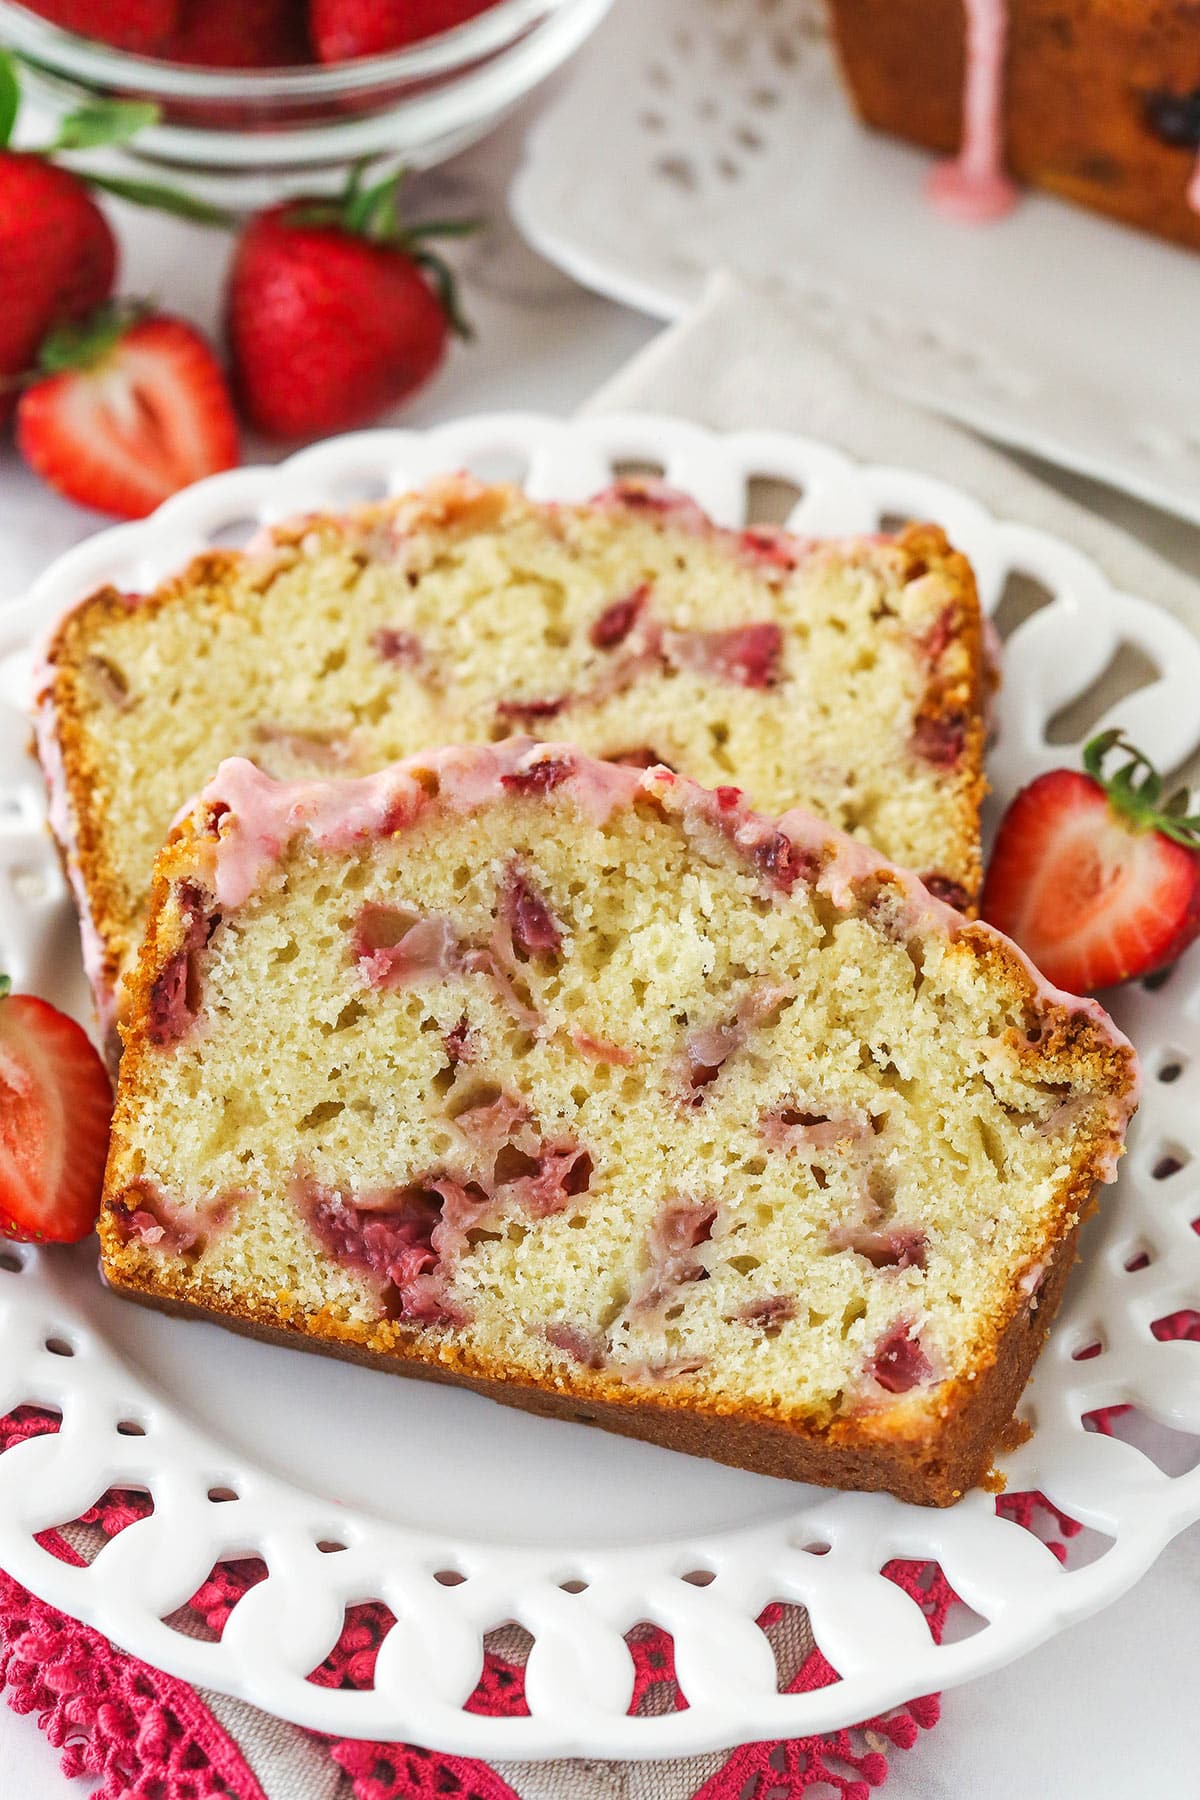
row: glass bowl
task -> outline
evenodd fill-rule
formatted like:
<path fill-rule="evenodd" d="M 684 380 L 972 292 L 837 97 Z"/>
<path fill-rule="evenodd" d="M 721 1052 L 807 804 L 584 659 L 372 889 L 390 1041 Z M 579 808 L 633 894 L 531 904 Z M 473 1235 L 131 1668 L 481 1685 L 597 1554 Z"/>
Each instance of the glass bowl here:
<path fill-rule="evenodd" d="M 149 100 L 159 105 L 160 119 L 119 152 L 104 152 L 104 163 L 115 171 L 161 180 L 186 177 L 189 191 L 235 209 L 258 207 L 292 194 L 339 188 L 350 161 L 378 155 L 416 169 L 433 166 L 484 135 L 537 84 L 559 66 L 597 26 L 613 0 L 502 0 L 466 23 L 401 51 L 336 64 L 253 70 L 202 68 L 133 55 L 60 29 L 11 0 L 0 0 L 0 39 L 22 58 L 28 95 L 35 108 L 56 115 L 95 98 Z"/>

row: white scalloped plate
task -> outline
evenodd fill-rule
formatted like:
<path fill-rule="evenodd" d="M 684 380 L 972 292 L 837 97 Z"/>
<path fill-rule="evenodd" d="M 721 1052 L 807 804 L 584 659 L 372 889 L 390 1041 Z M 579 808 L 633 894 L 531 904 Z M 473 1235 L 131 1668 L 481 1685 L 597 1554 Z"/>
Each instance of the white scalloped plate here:
<path fill-rule="evenodd" d="M 1200 1434 L 1200 1346 L 1157 1342 L 1152 1321 L 1200 1300 L 1199 1168 L 1200 957 L 1193 951 L 1162 988 L 1127 991 L 1115 1009 L 1145 1056 L 1148 1090 L 1119 1182 L 1085 1235 L 1085 1256 L 1024 1402 L 1033 1437 L 1003 1463 L 1012 1490 L 1041 1489 L 1106 1552 L 1071 1569 L 978 1491 L 944 1512 L 777 1482 L 494 1406 L 476 1397 L 247 1342 L 206 1324 L 172 1322 L 117 1300 L 100 1286 L 91 1245 L 72 1252 L 5 1251 L 0 1259 L 0 1413 L 24 1401 L 61 1408 L 63 1429 L 0 1456 L 0 1564 L 36 1593 L 172 1673 L 329 1733 L 403 1739 L 486 1758 L 666 1756 L 837 1727 L 996 1667 L 1121 1594 L 1200 1509 L 1200 1466 L 1176 1474 L 1178 1433 Z M 537 497 L 581 499 L 608 483 L 615 463 L 650 462 L 728 525 L 744 521 L 750 478 L 769 475 L 802 491 L 788 522 L 802 532 L 860 532 L 899 512 L 940 519 L 975 563 L 987 607 L 996 610 L 1012 572 L 1029 573 L 1052 598 L 1010 638 L 992 771 L 1000 796 L 1079 746 L 1047 741 L 1046 723 L 1085 690 L 1122 644 L 1133 645 L 1158 673 L 1119 707 L 1120 719 L 1165 767 L 1181 761 L 1199 738 L 1200 644 L 1165 614 L 1112 588 L 1068 545 L 993 519 L 961 492 L 901 469 L 857 468 L 818 443 L 771 433 L 717 437 L 664 418 L 607 417 L 574 424 L 507 414 L 419 433 L 374 432 L 321 445 L 280 466 L 221 475 L 174 499 L 149 521 L 103 533 L 61 559 L 0 626 L 0 682 L 12 701 L 27 695 L 31 634 L 100 581 L 141 589 L 207 543 L 293 513 L 407 487 L 442 469 L 518 474 Z M 43 823 L 43 800 L 23 718 L 6 706 L 0 716 L 0 957 L 16 979 L 79 1009 L 84 993 L 69 908 Z M 156 1511 L 117 1536 L 87 1569 L 67 1566 L 36 1545 L 36 1532 L 74 1519 L 112 1484 L 147 1487 Z M 346 1605 L 383 1598 L 397 1615 L 370 1691 L 329 1691 L 305 1681 L 337 1639 Z M 773 1654 L 754 1619 L 770 1599 L 802 1603 L 841 1682 L 811 1693 L 778 1694 Z M 512 1619 L 532 1633 L 525 1718 L 492 1719 L 461 1710 L 480 1673 L 483 1633 Z M 164 1623 L 222 1556 L 262 1555 L 271 1573 L 237 1605 L 219 1643 L 194 1641 Z M 661 1717 L 627 1718 L 634 1670 L 622 1635 L 645 1619 L 671 1631 L 687 1710 Z M 975 1634 L 935 1646 L 919 1608 L 878 1571 L 892 1557 L 934 1558 L 977 1616 Z M 1119 1400 L 1137 1403 L 1147 1450 L 1084 1430 L 1081 1415 Z M 1071 1352 L 1097 1341 L 1104 1350 L 1083 1362 Z"/>
<path fill-rule="evenodd" d="M 829 344 L 885 388 L 1200 523 L 1200 360 L 1195 353 L 1200 257 L 1040 194 L 1026 193 L 1011 218 L 979 228 L 944 219 L 922 197 L 931 157 L 856 125 L 825 37 L 823 0 L 620 0 L 533 129 L 510 200 L 519 226 L 538 250 L 584 284 L 657 317 L 678 318 L 698 298 L 708 271 L 720 266 L 792 293 L 816 342 Z M 1190 178 L 1187 156 L 1180 156 L 1181 189 Z"/>

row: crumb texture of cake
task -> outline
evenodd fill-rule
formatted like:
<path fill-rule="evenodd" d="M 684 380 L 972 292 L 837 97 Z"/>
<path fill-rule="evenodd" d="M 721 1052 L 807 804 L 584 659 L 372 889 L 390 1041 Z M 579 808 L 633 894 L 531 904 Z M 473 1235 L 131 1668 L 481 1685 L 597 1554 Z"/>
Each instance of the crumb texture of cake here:
<path fill-rule="evenodd" d="M 242 1328 L 480 1387 L 498 1397 L 777 1473 L 946 1503 L 983 1475 L 1041 1342 L 1097 1184 L 1111 1178 L 1137 1091 L 1133 1053 L 1096 1004 L 1048 991 L 1008 940 L 962 916 L 866 847 L 797 810 L 775 821 L 751 812 L 737 790 L 594 761 L 572 746 L 518 740 L 425 754 L 358 780 L 278 783 L 242 759 L 224 763 L 162 851 L 125 1042 L 101 1230 L 104 1271 L 112 1285 L 168 1307 L 199 1308 Z"/>
<path fill-rule="evenodd" d="M 979 608 L 970 569 L 932 526 L 850 542 L 804 542 L 774 530 L 718 531 L 691 502 L 653 483 L 625 483 L 588 506 L 535 505 L 515 489 L 457 477 L 346 518 L 302 519 L 247 553 L 213 552 L 146 597 L 104 591 L 79 606 L 57 630 L 40 676 L 39 742 L 54 801 L 53 820 L 91 938 L 90 963 L 101 998 L 131 962 L 141 937 L 150 871 L 173 817 L 227 755 L 244 755 L 276 777 L 357 775 L 437 744 L 495 741 L 520 732 L 573 739 L 593 754 L 645 767 L 660 761 L 710 785 L 738 783 L 768 812 L 800 803 L 926 877 L 957 905 L 970 909 L 978 893 L 984 702 Z"/>
<path fill-rule="evenodd" d="M 998 209 L 996 180 L 1007 170 L 1018 179 L 1194 249 L 1200 249 L 1200 0 L 829 0 L 835 38 L 854 103 L 865 123 L 957 158 L 976 196 L 976 217 Z M 956 210 L 971 211 L 970 193 L 958 187 Z"/>

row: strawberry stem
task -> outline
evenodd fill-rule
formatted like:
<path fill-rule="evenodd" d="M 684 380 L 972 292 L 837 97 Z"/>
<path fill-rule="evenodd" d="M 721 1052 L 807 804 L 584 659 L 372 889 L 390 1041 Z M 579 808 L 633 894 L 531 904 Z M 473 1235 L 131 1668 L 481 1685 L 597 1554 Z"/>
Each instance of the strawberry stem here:
<path fill-rule="evenodd" d="M 38 352 L 38 370 L 41 375 L 53 375 L 94 368 L 111 352 L 134 324 L 150 310 L 148 303 L 140 300 L 117 299 L 105 303 L 82 320 L 64 323 L 55 329 L 43 340 Z"/>
<path fill-rule="evenodd" d="M 451 330 L 464 342 L 472 340 L 474 332 L 461 307 L 456 279 L 444 260 L 430 252 L 414 248 L 409 251 L 412 260 L 429 278 Z"/>
<path fill-rule="evenodd" d="M 370 159 L 361 159 L 353 165 L 341 196 L 302 198 L 288 209 L 289 220 L 297 225 L 336 226 L 353 235 L 407 254 L 429 279 L 453 333 L 468 341 L 474 333 L 462 310 L 454 274 L 446 262 L 426 246 L 431 238 L 464 238 L 482 229 L 484 221 L 475 218 L 427 220 L 408 226 L 400 215 L 400 194 L 408 172 L 401 166 L 371 185 L 365 185 Z"/>
<path fill-rule="evenodd" d="M 173 189 L 161 184 L 107 175 L 76 169 L 74 173 L 88 186 L 141 207 L 164 212 L 196 223 L 231 229 L 235 222 L 234 216 L 226 210 L 182 191 Z"/>
<path fill-rule="evenodd" d="M 1125 738 L 1122 729 L 1112 728 L 1095 736 L 1084 746 L 1083 757 L 1085 770 L 1101 786 L 1115 810 L 1139 829 L 1155 829 L 1188 849 L 1200 849 L 1200 814 L 1189 814 L 1190 797 L 1188 788 L 1180 788 L 1163 799 L 1164 783 L 1151 761 Z M 1103 765 L 1113 750 L 1125 752 L 1128 759 L 1113 775 L 1105 775 Z"/>
<path fill-rule="evenodd" d="M 12 987 L 11 978 L 6 974 L 0 974 L 0 999 L 7 998 L 11 992 Z"/>

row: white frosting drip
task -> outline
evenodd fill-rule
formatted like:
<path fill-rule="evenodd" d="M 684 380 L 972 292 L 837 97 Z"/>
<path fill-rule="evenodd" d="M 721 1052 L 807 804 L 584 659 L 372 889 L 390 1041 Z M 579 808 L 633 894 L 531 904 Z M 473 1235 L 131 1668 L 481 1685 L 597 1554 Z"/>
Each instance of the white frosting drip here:
<path fill-rule="evenodd" d="M 965 71 L 962 140 L 958 157 L 935 170 L 929 184 L 930 199 L 939 210 L 970 223 L 984 222 L 1006 215 L 1015 203 L 1016 189 L 1006 173 L 1004 109 L 1006 86 L 1005 68 L 1009 27 L 1008 0 L 963 0 L 965 12 Z M 1189 205 L 1200 213 L 1200 157 L 1186 192 Z"/>
<path fill-rule="evenodd" d="M 957 159 L 936 169 L 928 187 L 933 203 L 942 211 L 969 222 L 982 222 L 1005 215 L 1015 203 L 1016 191 L 1005 170 L 1004 127 L 1005 72 L 1008 26 L 1007 0 L 965 0 L 965 69 L 962 140 Z"/>

